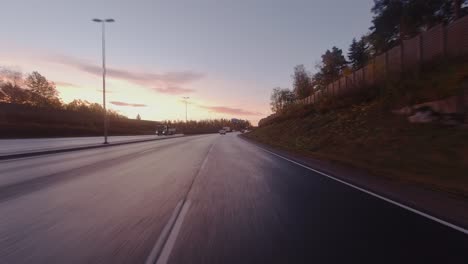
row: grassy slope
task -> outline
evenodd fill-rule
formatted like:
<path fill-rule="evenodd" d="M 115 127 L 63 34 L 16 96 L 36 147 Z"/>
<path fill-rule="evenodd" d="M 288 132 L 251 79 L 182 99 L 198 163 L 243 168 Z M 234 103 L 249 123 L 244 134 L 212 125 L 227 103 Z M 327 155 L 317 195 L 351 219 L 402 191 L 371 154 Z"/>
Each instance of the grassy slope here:
<path fill-rule="evenodd" d="M 428 124 L 410 124 L 404 116 L 398 116 L 390 113 L 389 109 L 401 103 L 401 96 L 395 97 L 399 92 L 377 99 L 371 100 L 366 103 L 335 107 L 324 111 L 321 107 L 302 106 L 296 107 L 265 125 L 248 134 L 249 138 L 284 149 L 312 157 L 338 161 L 353 166 L 367 169 L 374 175 L 441 190 L 463 196 L 468 198 L 468 129 Z M 428 72 L 428 78 L 422 80 L 419 86 L 423 87 L 429 84 L 434 97 L 430 98 L 420 98 L 419 94 L 427 97 L 428 93 L 422 93 L 420 88 L 415 92 L 408 92 L 403 95 L 412 102 L 424 101 L 441 96 L 451 95 L 452 92 L 447 93 L 446 80 L 456 83 L 465 78 L 467 71 L 448 67 L 446 72 L 435 74 Z M 400 91 L 410 91 L 407 86 L 414 86 L 415 80 L 401 82 L 394 87 Z M 452 89 L 455 94 L 456 89 Z"/>

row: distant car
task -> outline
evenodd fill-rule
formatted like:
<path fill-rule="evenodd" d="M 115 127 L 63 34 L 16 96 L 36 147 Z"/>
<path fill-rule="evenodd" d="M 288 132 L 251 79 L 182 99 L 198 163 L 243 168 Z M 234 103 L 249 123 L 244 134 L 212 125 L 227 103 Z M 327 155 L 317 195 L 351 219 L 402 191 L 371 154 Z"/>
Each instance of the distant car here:
<path fill-rule="evenodd" d="M 170 128 L 169 126 L 165 125 L 161 126 L 159 126 L 156 131 L 156 134 L 159 136 L 168 135 L 172 135 L 176 134 L 176 128 Z"/>
<path fill-rule="evenodd" d="M 219 129 L 219 134 L 224 135 L 226 134 L 226 130 L 222 129 L 220 131 Z"/>

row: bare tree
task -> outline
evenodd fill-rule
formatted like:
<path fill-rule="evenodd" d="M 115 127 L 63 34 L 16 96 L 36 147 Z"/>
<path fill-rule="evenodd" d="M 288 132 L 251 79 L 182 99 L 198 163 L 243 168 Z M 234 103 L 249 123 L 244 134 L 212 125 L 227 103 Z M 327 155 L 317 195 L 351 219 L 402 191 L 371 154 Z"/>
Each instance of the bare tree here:
<path fill-rule="evenodd" d="M 28 76 L 25 81 L 26 86 L 34 93 L 35 93 L 45 98 L 49 99 L 53 99 L 58 97 L 58 91 L 57 91 L 54 83 L 47 80 L 46 78 L 36 71 L 35 71 L 28 75 Z"/>
<path fill-rule="evenodd" d="M 14 85 L 15 86 L 21 87 L 23 84 L 23 76 L 21 72 L 17 70 L 11 68 L 5 67 L 0 67 L 0 83 L 10 83 Z"/>

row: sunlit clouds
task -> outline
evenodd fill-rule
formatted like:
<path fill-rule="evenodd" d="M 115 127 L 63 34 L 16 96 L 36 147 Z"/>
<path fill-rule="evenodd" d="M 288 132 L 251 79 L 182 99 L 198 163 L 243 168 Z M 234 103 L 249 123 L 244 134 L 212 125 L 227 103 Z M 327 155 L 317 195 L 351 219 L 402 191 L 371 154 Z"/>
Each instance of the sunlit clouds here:
<path fill-rule="evenodd" d="M 195 91 L 181 86 L 199 80 L 204 77 L 204 74 L 190 71 L 169 72 L 159 73 L 135 71 L 120 69 L 108 66 L 106 69 L 106 75 L 110 78 L 118 79 L 152 89 L 160 93 L 177 94 L 190 93 Z M 68 56 L 52 56 L 50 61 L 56 62 L 96 76 L 102 76 L 102 66 L 94 64 Z"/>
<path fill-rule="evenodd" d="M 237 116 L 255 116 L 262 115 L 262 113 L 250 111 L 248 110 L 237 108 L 222 106 L 215 106 L 199 105 L 195 105 L 201 108 L 209 110 L 216 113 L 232 115 Z"/>
<path fill-rule="evenodd" d="M 65 87 L 77 87 L 77 85 L 67 82 L 59 81 L 54 81 L 54 82 L 56 86 Z"/>
<path fill-rule="evenodd" d="M 111 101 L 110 103 L 114 105 L 121 106 L 138 107 L 145 107 L 148 105 L 143 104 L 133 103 L 129 103 L 117 101 Z"/>
<path fill-rule="evenodd" d="M 185 120 L 185 103 L 180 101 L 183 96 L 190 96 L 188 108 L 188 118 L 193 120 L 223 118 L 239 118 L 251 120 L 254 124 L 268 112 L 259 110 L 258 105 L 246 104 L 247 100 L 241 100 L 235 94 L 239 92 L 234 88 L 244 84 L 226 83 L 219 79 L 214 79 L 208 74 L 190 70 L 172 71 L 157 71 L 117 67 L 109 66 L 107 70 L 106 87 L 107 107 L 134 119 L 139 113 L 143 119 L 154 120 Z M 12 56 L 0 55 L 3 59 L 1 64 L 13 68 L 26 74 L 36 70 L 55 83 L 61 98 L 66 103 L 78 99 L 102 104 L 102 66 L 84 59 L 78 59 L 71 56 L 41 54 L 40 56 L 23 56 L 19 53 Z"/>

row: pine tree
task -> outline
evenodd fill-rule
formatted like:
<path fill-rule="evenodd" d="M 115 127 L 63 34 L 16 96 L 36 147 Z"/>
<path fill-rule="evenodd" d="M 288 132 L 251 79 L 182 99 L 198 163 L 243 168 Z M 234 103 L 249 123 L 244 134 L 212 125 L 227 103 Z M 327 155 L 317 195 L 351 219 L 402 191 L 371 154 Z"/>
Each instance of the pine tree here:
<path fill-rule="evenodd" d="M 348 53 L 348 58 L 352 68 L 356 70 L 361 68 L 365 66 L 369 58 L 369 53 L 367 44 L 364 38 L 361 38 L 358 42 L 354 37 L 353 40 L 349 48 Z"/>

